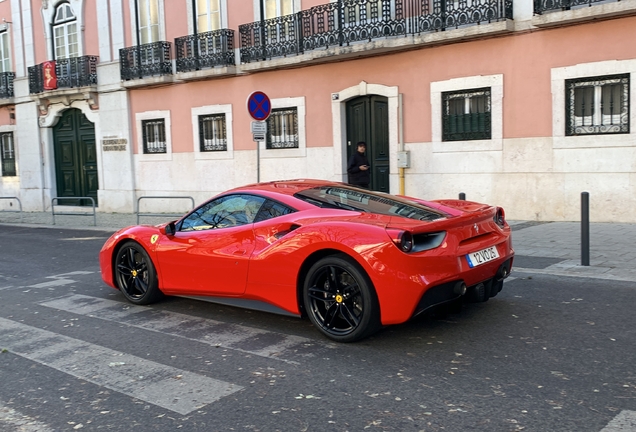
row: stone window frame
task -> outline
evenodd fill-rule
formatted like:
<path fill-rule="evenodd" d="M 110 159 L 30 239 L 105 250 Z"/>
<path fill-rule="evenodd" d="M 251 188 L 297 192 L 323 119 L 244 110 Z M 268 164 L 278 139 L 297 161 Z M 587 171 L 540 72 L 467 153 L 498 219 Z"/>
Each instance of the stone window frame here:
<path fill-rule="evenodd" d="M 155 111 L 150 111 L 140 112 L 135 114 L 135 120 L 137 144 L 137 153 L 136 155 L 140 161 L 167 161 L 172 160 L 171 118 L 171 114 L 169 110 L 159 110 Z M 144 120 L 154 120 L 157 119 L 163 119 L 165 124 L 166 144 L 166 153 L 144 153 L 144 148 L 142 122 Z"/>
<path fill-rule="evenodd" d="M 191 108 L 191 118 L 193 137 L 193 148 L 195 160 L 211 160 L 234 159 L 233 132 L 233 116 L 231 104 L 220 104 L 218 105 L 212 105 L 196 107 Z M 224 114 L 226 123 L 226 135 L 227 149 L 224 151 L 202 152 L 200 148 L 199 137 L 199 115 L 213 115 L 215 114 Z"/>
<path fill-rule="evenodd" d="M 266 140 L 259 142 L 260 157 L 265 159 L 268 158 L 306 157 L 306 115 L 305 96 L 300 97 L 294 97 L 270 99 L 272 109 L 297 108 L 298 124 L 298 148 L 283 148 L 267 149 L 266 144 Z"/>
<path fill-rule="evenodd" d="M 503 81 L 503 74 L 493 74 L 455 78 L 443 81 L 431 82 L 430 87 L 432 138 L 433 153 L 452 152 L 493 151 L 503 151 L 503 98 L 504 94 Z M 443 110 L 442 93 L 469 90 L 490 87 L 491 95 L 491 139 L 456 141 L 442 141 L 443 123 L 442 125 Z"/>

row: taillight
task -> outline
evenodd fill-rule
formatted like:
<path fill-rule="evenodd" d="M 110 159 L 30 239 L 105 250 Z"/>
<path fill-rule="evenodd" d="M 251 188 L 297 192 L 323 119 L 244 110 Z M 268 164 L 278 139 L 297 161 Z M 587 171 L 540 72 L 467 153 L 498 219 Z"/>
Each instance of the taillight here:
<path fill-rule="evenodd" d="M 502 228 L 506 225 L 505 219 L 505 213 L 502 207 L 497 207 L 496 213 L 493 219 L 494 219 L 495 223 Z"/>
<path fill-rule="evenodd" d="M 388 228 L 387 232 L 396 246 L 402 251 L 406 253 L 410 252 L 413 248 L 413 237 L 410 232 L 397 229 Z"/>

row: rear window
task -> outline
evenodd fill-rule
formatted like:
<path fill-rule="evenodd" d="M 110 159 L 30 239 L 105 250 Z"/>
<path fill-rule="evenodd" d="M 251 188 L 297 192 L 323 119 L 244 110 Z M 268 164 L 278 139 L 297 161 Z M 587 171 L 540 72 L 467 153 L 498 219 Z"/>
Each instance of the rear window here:
<path fill-rule="evenodd" d="M 334 208 L 392 216 L 399 216 L 411 219 L 429 221 L 447 217 L 445 213 L 410 201 L 386 194 L 372 192 L 344 186 L 324 186 L 305 190 L 294 195 L 297 198 L 322 208 Z"/>

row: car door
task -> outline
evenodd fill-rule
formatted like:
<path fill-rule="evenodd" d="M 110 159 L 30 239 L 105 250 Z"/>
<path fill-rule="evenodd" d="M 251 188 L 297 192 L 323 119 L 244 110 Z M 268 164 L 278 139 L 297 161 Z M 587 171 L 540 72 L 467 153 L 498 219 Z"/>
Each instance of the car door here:
<path fill-rule="evenodd" d="M 178 225 L 174 236 L 165 236 L 158 241 L 156 250 L 161 270 L 160 278 L 162 287 L 169 293 L 185 295 L 239 295 L 245 292 L 250 257 L 254 249 L 255 241 L 253 227 L 253 221 L 264 199 L 255 195 L 241 194 L 234 194 L 217 198 L 201 206 L 184 218 Z"/>

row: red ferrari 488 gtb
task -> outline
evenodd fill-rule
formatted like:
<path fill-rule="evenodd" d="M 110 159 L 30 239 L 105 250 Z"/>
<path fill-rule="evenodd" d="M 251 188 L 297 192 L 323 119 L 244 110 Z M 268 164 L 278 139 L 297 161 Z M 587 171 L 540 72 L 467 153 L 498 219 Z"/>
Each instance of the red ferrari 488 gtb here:
<path fill-rule="evenodd" d="M 120 230 L 107 240 L 100 253 L 101 278 L 109 285 L 119 289 L 130 302 L 141 305 L 157 301 L 164 295 L 199 297 L 223 303 L 308 317 L 324 335 L 336 341 L 349 342 L 366 337 L 385 325 L 401 323 L 435 306 L 464 301 L 485 301 L 499 292 L 512 267 L 514 253 L 503 209 L 473 202 L 456 200 L 429 201 L 374 192 L 339 183 L 316 180 L 293 180 L 257 184 L 234 189 L 218 195 L 176 221 L 156 226 L 134 226 Z"/>

